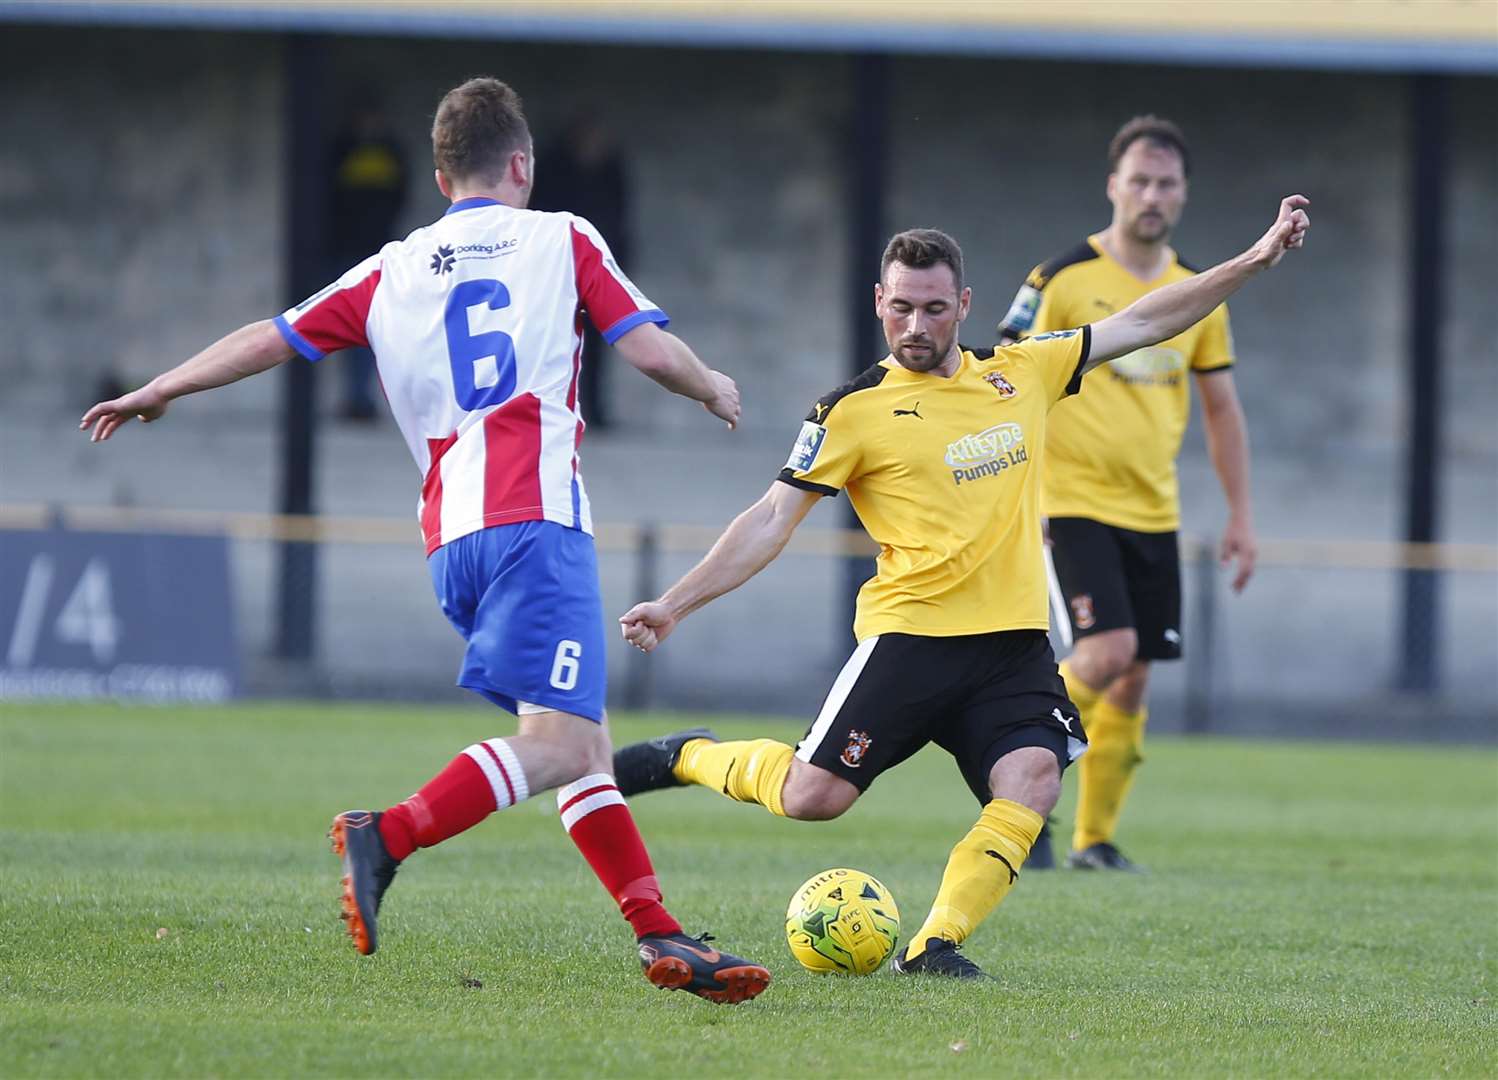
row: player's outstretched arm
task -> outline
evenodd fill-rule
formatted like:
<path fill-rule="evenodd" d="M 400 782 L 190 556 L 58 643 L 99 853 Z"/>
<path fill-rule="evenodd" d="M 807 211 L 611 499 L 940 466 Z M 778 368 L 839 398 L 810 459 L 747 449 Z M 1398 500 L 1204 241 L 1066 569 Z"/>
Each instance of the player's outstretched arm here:
<path fill-rule="evenodd" d="M 723 533 L 703 560 L 656 601 L 637 604 L 619 618 L 624 639 L 643 651 L 650 652 L 667 637 L 684 617 L 717 597 L 742 585 L 777 557 L 814 503 L 823 496 L 776 481 L 762 498 L 739 515 Z"/>
<path fill-rule="evenodd" d="M 178 366 L 158 376 L 144 387 L 115 399 L 94 404 L 80 420 L 80 430 L 92 430 L 91 441 L 100 442 L 109 438 L 121 425 L 136 417 L 147 423 L 160 418 L 171 401 L 184 395 L 225 385 L 272 368 L 290 359 L 294 352 L 270 319 L 241 327 Z"/>
<path fill-rule="evenodd" d="M 1259 241 L 1239 255 L 1189 279 L 1152 292 L 1117 313 L 1092 325 L 1090 353 L 1085 370 L 1143 347 L 1174 337 L 1205 317 L 1255 275 L 1276 265 L 1287 251 L 1302 247 L 1310 223 L 1306 209 L 1310 201 L 1302 195 L 1291 195 L 1283 199 L 1275 222 Z"/>
<path fill-rule="evenodd" d="M 630 364 L 672 392 L 701 402 L 708 411 L 726 422 L 730 429 L 736 427 L 740 414 L 739 392 L 734 381 L 722 373 L 707 367 L 682 340 L 653 323 L 643 323 L 624 334 L 614 343 Z"/>

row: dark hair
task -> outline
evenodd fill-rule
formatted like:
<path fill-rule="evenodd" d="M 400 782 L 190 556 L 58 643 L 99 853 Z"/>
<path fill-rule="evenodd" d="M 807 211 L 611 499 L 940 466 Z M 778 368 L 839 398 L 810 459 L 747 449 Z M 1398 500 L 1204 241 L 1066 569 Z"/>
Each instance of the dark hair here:
<path fill-rule="evenodd" d="M 956 241 L 946 233 L 935 229 L 914 229 L 901 232 L 891 238 L 882 256 L 880 277 L 882 281 L 889 266 L 895 262 L 916 269 L 924 269 L 943 263 L 951 268 L 959 293 L 963 287 L 964 277 L 962 252 Z"/>
<path fill-rule="evenodd" d="M 508 85 L 494 78 L 472 78 L 449 91 L 438 105 L 431 130 L 435 166 L 451 179 L 479 179 L 491 182 L 499 180 L 511 152 L 529 148 L 530 135 L 519 95 Z"/>
<path fill-rule="evenodd" d="M 1121 127 L 1110 142 L 1108 151 L 1110 172 L 1116 172 L 1121 159 L 1131 145 L 1138 140 L 1143 139 L 1162 147 L 1175 150 L 1181 158 L 1184 175 L 1189 177 L 1191 169 L 1190 154 L 1184 134 L 1178 126 L 1169 120 L 1150 114 L 1134 117 Z"/>

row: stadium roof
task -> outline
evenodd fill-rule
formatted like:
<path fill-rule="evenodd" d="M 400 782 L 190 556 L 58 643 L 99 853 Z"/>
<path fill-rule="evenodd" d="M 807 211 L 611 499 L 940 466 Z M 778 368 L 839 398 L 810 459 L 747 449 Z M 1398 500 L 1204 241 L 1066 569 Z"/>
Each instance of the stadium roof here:
<path fill-rule="evenodd" d="M 1291 0 L 1199 4 L 1180 0 L 904 0 L 388 0 L 0 0 L 0 21 L 561 41 L 653 45 L 966 54 L 1187 64 L 1498 73 L 1498 2 L 1488 0 Z"/>

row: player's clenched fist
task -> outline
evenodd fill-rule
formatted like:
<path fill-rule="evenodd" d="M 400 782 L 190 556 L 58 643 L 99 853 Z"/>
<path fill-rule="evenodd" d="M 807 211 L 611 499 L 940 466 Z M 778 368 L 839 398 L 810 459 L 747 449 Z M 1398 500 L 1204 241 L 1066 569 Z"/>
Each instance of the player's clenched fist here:
<path fill-rule="evenodd" d="M 619 618 L 623 639 L 646 653 L 653 651 L 674 629 L 677 621 L 665 604 L 657 602 L 647 602 L 636 605 Z"/>
<path fill-rule="evenodd" d="M 1266 268 L 1276 265 L 1287 251 L 1302 247 L 1310 224 L 1307 208 L 1311 201 L 1303 195 L 1296 194 L 1287 197 L 1282 200 L 1276 221 L 1252 249 L 1256 262 Z"/>

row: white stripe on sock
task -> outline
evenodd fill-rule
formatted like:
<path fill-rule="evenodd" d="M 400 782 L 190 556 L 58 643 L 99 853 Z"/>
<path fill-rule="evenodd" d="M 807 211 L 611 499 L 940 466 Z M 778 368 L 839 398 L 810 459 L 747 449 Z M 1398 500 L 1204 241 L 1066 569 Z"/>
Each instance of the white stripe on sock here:
<path fill-rule="evenodd" d="M 530 794 L 527 778 L 516 754 L 503 738 L 487 739 L 485 744 L 494 749 L 504 766 L 515 789 L 514 799 L 516 803 L 526 800 Z"/>
<path fill-rule="evenodd" d="M 556 798 L 559 809 L 569 800 L 591 789 L 604 786 L 614 787 L 616 782 L 612 775 L 601 773 L 586 776 L 557 790 Z"/>
<path fill-rule="evenodd" d="M 512 799 L 511 788 L 515 787 L 515 794 L 519 795 L 519 787 L 512 776 L 508 785 L 493 754 L 482 744 L 474 744 L 463 750 L 464 754 L 477 764 L 490 784 L 497 810 L 501 810 L 511 806 L 516 799 Z"/>
<path fill-rule="evenodd" d="M 590 813 L 611 805 L 626 805 L 625 800 L 615 787 L 611 787 L 598 791 L 574 803 L 561 813 L 563 827 L 570 833 L 575 824 Z"/>

